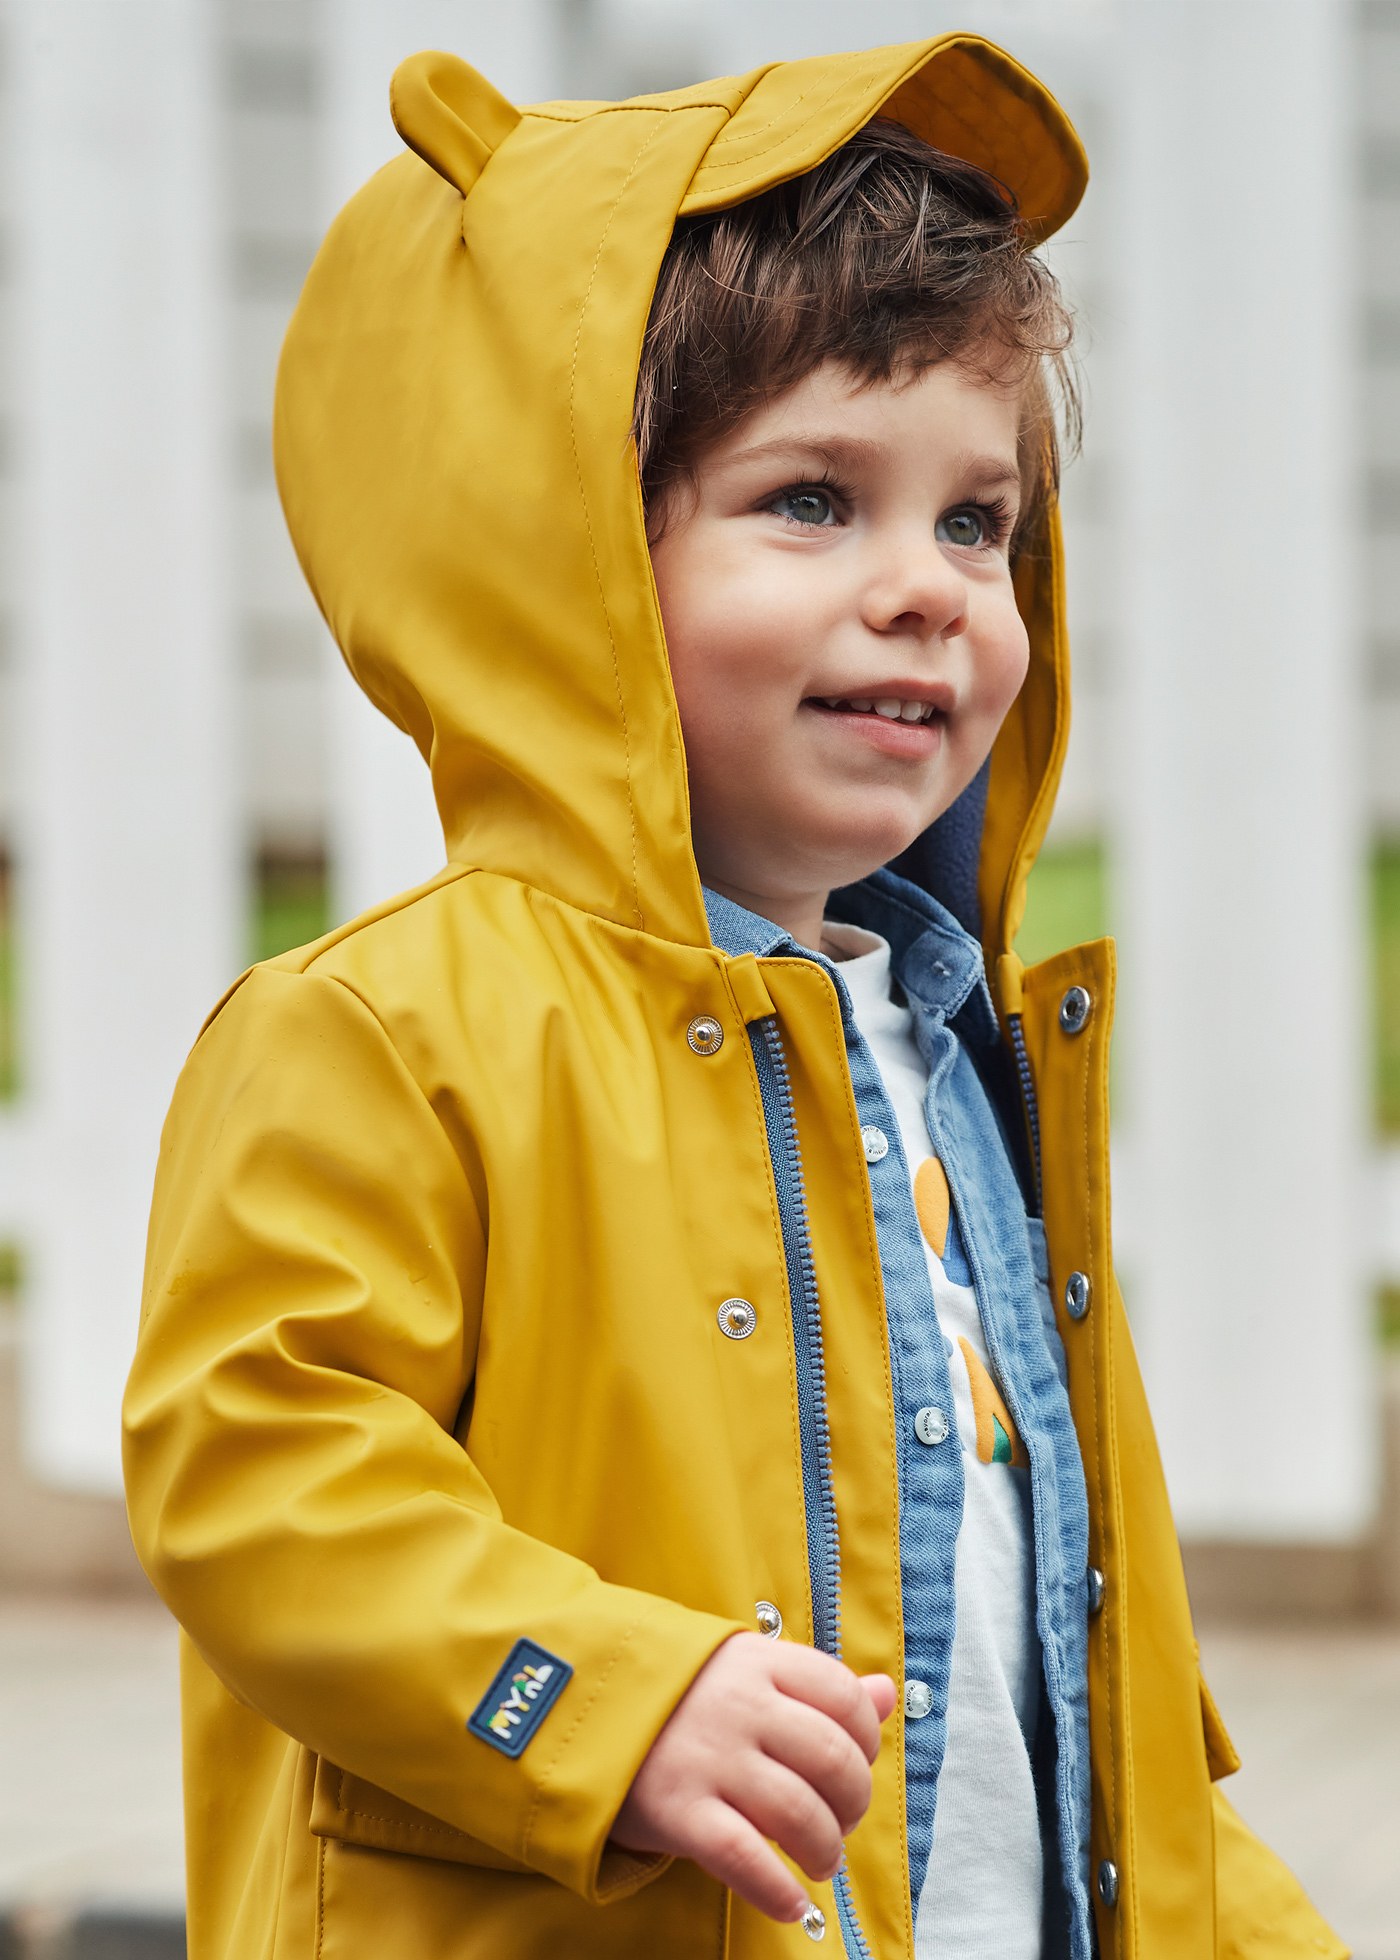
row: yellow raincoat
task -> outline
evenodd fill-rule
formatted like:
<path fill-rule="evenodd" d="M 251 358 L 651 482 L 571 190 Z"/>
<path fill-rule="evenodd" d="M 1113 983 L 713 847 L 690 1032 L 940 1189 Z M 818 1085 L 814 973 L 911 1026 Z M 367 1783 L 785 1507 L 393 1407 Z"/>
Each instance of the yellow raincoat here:
<path fill-rule="evenodd" d="M 878 110 L 1006 180 L 1041 237 L 1073 211 L 1085 178 L 1079 143 L 1052 99 L 1010 57 L 967 35 L 905 47 L 798 62 L 619 105 L 562 103 L 518 111 L 461 61 L 425 54 L 398 70 L 392 108 L 407 145 L 336 221 L 311 273 L 282 357 L 275 432 L 281 496 L 304 569 L 357 681 L 430 761 L 449 862 L 438 879 L 239 981 L 206 1026 L 182 1076 L 162 1144 L 142 1331 L 125 1407 L 131 1523 L 145 1567 L 183 1626 L 191 1960 L 590 1960 L 762 1960 L 808 1950 L 802 1930 L 768 1922 L 697 1870 L 610 1847 L 609 1828 L 645 1752 L 699 1666 L 765 1600 L 779 1602 L 791 1638 L 812 1638 L 787 1277 L 746 1023 L 776 1009 L 789 1055 L 822 1299 L 842 1568 L 843 1655 L 853 1668 L 902 1674 L 895 1437 L 882 1296 L 862 1154 L 833 988 L 811 961 L 729 959 L 711 946 L 689 834 L 685 766 L 626 432 L 653 280 L 676 215 L 728 205 L 814 166 Z M 1114 949 L 1102 941 L 1023 972 L 1011 948 L 1066 745 L 1068 671 L 1054 517 L 1017 577 L 1032 671 L 995 749 L 979 876 L 986 955 L 1003 1016 L 1020 1008 L 1042 1109 L 1046 1222 L 1056 1300 L 1071 1270 L 1090 1276 L 1090 1312 L 1061 1324 L 1105 1596 L 1089 1642 L 1095 1858 L 1119 1867 L 1117 1907 L 1095 1905 L 1102 1954 L 1132 1960 L 1285 1960 L 1343 1953 L 1289 1876 L 1211 1790 L 1235 1759 L 1200 1681 L 1174 1529 L 1111 1262 L 1106 1119 Z M 912 1955 L 899 1716 L 888 1725 L 871 1809 L 848 1848 L 852 1890 L 873 1960 Z M 574 1674 L 517 1759 L 484 1745 L 466 1724 L 520 1635 L 569 1660 Z M 715 1309 L 733 1295 L 756 1304 L 753 1338 L 725 1340 Z M 1071 986 L 1091 998 L 1084 1030 L 1067 1033 L 1057 1009 Z M 687 1039 L 709 1017 L 723 1041 Z"/>

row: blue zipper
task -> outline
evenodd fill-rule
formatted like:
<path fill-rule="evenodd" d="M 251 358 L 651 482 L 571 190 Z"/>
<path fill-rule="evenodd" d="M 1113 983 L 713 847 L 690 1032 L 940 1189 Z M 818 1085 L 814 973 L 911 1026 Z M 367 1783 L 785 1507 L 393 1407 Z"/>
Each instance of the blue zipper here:
<path fill-rule="evenodd" d="M 1041 1216 L 1043 1208 L 1041 1144 L 1038 1104 L 1024 1036 L 1021 1013 L 1010 1013 L 1006 1015 L 1031 1143 L 1035 1215 Z"/>
<path fill-rule="evenodd" d="M 839 1596 L 840 1582 L 839 1534 L 833 1486 L 820 1304 L 810 1240 L 799 1143 L 786 1056 L 776 1017 L 771 1014 L 749 1025 L 775 1183 L 791 1303 L 798 1392 L 799 1427 L 815 1647 L 840 1658 Z M 849 1960 L 872 1960 L 870 1949 L 857 1920 L 845 1865 L 832 1880 L 838 1919 Z"/>

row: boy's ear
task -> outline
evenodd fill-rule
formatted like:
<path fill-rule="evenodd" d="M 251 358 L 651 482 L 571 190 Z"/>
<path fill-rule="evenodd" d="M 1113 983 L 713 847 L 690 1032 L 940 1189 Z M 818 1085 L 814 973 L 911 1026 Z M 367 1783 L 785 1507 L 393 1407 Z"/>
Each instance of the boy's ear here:
<path fill-rule="evenodd" d="M 465 197 L 496 148 L 520 122 L 520 112 L 468 63 L 449 53 L 424 50 L 399 64 L 390 83 L 391 116 L 405 143 Z"/>

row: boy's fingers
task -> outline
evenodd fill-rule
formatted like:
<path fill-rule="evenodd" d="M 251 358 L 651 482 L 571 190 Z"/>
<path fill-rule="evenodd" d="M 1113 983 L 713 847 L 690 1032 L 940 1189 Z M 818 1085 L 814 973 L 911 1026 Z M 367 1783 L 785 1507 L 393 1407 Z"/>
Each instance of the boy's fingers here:
<path fill-rule="evenodd" d="M 812 1879 L 826 1879 L 836 1871 L 842 1855 L 843 1835 L 838 1820 L 820 1794 L 800 1776 L 780 1762 L 761 1754 L 747 1752 L 731 1786 L 722 1791 L 734 1808 L 766 1838 L 774 1842 Z"/>
<path fill-rule="evenodd" d="M 695 1821 L 695 1842 L 686 1853 L 716 1878 L 769 1917 L 786 1924 L 801 1917 L 808 1903 L 803 1887 L 750 1822 L 728 1804 L 718 1801 L 704 1805 L 704 1814 Z"/>
<path fill-rule="evenodd" d="M 882 1724 L 894 1710 L 897 1698 L 896 1684 L 890 1675 L 876 1673 L 858 1677 L 869 1695 L 878 1720 Z"/>
<path fill-rule="evenodd" d="M 854 1673 L 833 1657 L 794 1643 L 779 1643 L 775 1656 L 774 1681 L 782 1692 L 824 1713 L 841 1726 L 860 1747 L 868 1762 L 874 1762 L 880 1748 L 880 1723 L 869 1691 Z"/>
<path fill-rule="evenodd" d="M 861 1747 L 847 1731 L 818 1709 L 785 1695 L 760 1738 L 767 1756 L 784 1765 L 815 1790 L 834 1815 L 843 1834 L 852 1831 L 868 1809 L 872 1788 L 870 1766 Z M 743 1803 L 746 1814 L 753 1815 Z"/>

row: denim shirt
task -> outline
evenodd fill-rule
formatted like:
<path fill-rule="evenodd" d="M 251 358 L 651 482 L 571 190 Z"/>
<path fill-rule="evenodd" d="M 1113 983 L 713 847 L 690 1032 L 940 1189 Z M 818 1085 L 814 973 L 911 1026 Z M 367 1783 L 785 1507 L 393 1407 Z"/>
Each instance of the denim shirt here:
<path fill-rule="evenodd" d="M 949 1181 L 953 1212 L 949 1241 L 950 1277 L 973 1284 L 997 1377 L 1030 1459 L 1037 1623 L 1043 1665 L 1045 1733 L 1036 1750 L 1046 1849 L 1045 1953 L 1049 1960 L 1090 1960 L 1092 1935 L 1088 1895 L 1089 1783 L 1087 1692 L 1088 1498 L 1065 1386 L 1066 1363 L 1051 1308 L 1043 1226 L 1031 1216 L 1003 1129 L 983 1081 L 996 1063 L 1000 1037 L 978 943 L 945 908 L 918 887 L 885 869 L 833 896 L 829 914 L 879 935 L 891 945 L 891 970 L 909 1001 L 917 1044 L 930 1073 L 925 1112 L 932 1144 Z M 889 1150 L 867 1166 L 882 1266 L 896 1425 L 906 1679 L 928 1684 L 934 1706 L 925 1719 L 904 1724 L 911 1897 L 918 1900 L 931 1851 L 938 1774 L 943 1759 L 955 1608 L 953 1560 L 963 1511 L 964 1475 L 960 1452 L 918 1447 L 912 1423 L 921 1407 L 953 1408 L 948 1345 L 939 1326 L 898 1123 L 873 1058 L 856 1025 L 839 966 L 750 911 L 707 889 L 705 896 L 713 942 L 727 954 L 811 958 L 829 974 L 841 1004 L 848 1062 L 860 1123 L 883 1132 Z"/>

